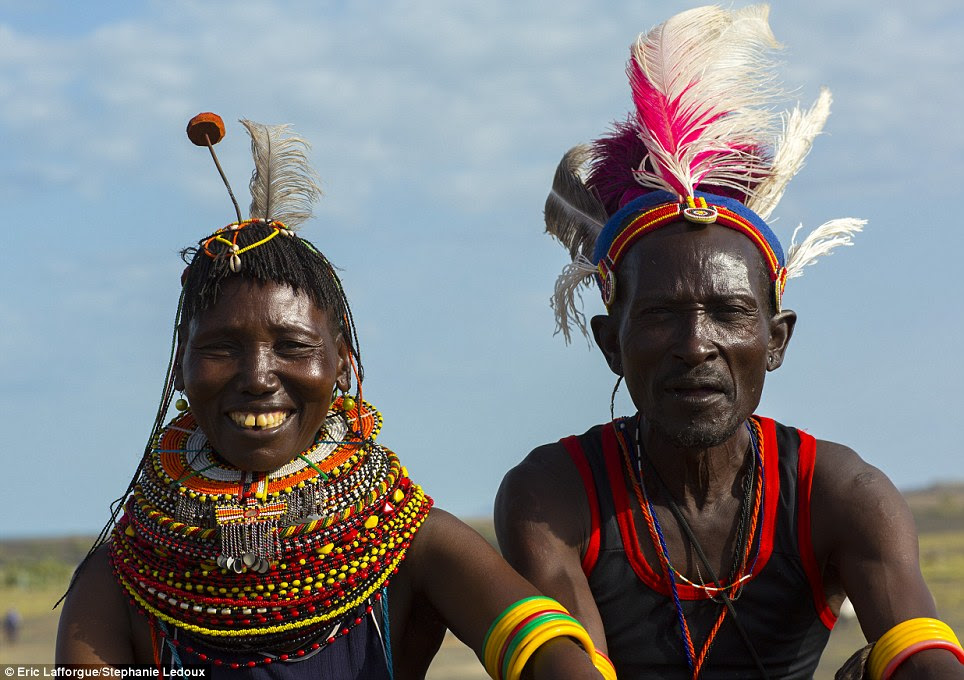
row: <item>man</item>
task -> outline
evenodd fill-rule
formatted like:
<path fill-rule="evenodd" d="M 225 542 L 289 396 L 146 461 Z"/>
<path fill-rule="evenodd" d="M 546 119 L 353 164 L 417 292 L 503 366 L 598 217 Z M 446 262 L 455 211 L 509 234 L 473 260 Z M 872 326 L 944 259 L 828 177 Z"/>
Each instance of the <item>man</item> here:
<path fill-rule="evenodd" d="M 505 557 L 538 588 L 563 603 L 608 653 L 620 678 L 811 678 L 845 595 L 851 598 L 867 640 L 878 641 L 866 665 L 869 678 L 964 678 L 963 653 L 950 628 L 936 620 L 936 608 L 920 572 L 914 523 L 906 504 L 889 480 L 850 449 L 754 415 L 767 373 L 781 367 L 797 316 L 779 306 L 785 280 L 863 226 L 860 220 L 837 220 L 821 227 L 786 257 L 766 221 L 830 110 L 827 92 L 809 112 L 792 112 L 781 142 L 774 145 L 765 108 L 773 81 L 759 59 L 774 45 L 763 6 L 733 12 L 703 7 L 674 17 L 637 41 L 628 69 L 637 110 L 632 118 L 590 149 L 575 148 L 561 162 L 546 209 L 547 229 L 568 247 L 574 260 L 557 282 L 554 306 L 563 332 L 572 320 L 586 328 L 574 301 L 576 289 L 595 276 L 609 313 L 591 319 L 592 333 L 611 370 L 624 382 L 639 413 L 538 448 L 506 476 L 496 502 L 496 528 Z M 584 185 L 579 172 L 588 160 L 591 170 Z"/>

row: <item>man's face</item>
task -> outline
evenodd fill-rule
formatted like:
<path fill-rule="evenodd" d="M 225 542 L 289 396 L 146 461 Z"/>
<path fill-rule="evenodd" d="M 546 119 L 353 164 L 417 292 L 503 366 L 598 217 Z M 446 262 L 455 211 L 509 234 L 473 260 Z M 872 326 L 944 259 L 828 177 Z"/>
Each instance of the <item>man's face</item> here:
<path fill-rule="evenodd" d="M 717 445 L 728 439 L 759 404 L 766 372 L 779 367 L 796 318 L 789 310 L 771 317 L 770 286 L 760 253 L 745 235 L 717 224 L 699 228 L 681 221 L 658 230 L 635 243 L 618 266 L 616 296 L 610 315 L 593 318 L 593 332 L 613 371 L 623 376 L 634 403 L 647 422 L 679 448 L 703 448 Z"/>
<path fill-rule="evenodd" d="M 216 452 L 231 465 L 243 470 L 268 472 L 285 464 L 310 447 L 327 414 L 336 381 L 347 390 L 348 368 L 347 348 L 339 333 L 334 333 L 325 310 L 318 308 L 309 296 L 286 285 L 235 278 L 226 282 L 216 303 L 193 318 L 180 340 L 175 371 L 176 386 L 185 391 L 195 418 Z"/>

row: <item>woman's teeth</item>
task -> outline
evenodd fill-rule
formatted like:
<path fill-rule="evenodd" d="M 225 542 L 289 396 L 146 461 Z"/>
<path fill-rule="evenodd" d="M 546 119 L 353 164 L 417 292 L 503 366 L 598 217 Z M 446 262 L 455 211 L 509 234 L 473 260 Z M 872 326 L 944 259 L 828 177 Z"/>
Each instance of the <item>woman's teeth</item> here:
<path fill-rule="evenodd" d="M 231 418 L 238 426 L 246 428 L 273 428 L 278 426 L 286 420 L 287 416 L 287 412 L 279 411 L 280 412 L 262 413 L 253 413 L 233 412 L 229 414 Z"/>

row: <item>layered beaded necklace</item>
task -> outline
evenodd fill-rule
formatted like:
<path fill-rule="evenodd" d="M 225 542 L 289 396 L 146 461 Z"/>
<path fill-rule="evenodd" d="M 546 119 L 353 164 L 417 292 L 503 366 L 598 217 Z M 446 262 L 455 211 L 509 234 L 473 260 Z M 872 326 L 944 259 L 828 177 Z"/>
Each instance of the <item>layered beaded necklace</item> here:
<path fill-rule="evenodd" d="M 645 456 L 640 442 L 638 421 L 632 447 L 627 442 L 627 423 L 626 419 L 613 422 L 623 456 L 624 464 L 661 567 L 665 574 L 673 600 L 687 661 L 693 680 L 698 678 L 711 648 L 726 616 L 729 607 L 722 607 L 701 649 L 697 652 L 681 603 L 677 584 L 678 579 L 703 592 L 706 597 L 712 599 L 719 595 L 731 601 L 738 598 L 745 582 L 752 578 L 760 544 L 756 541 L 763 504 L 764 474 L 764 452 L 762 431 L 758 419 L 750 418 L 746 425 L 749 432 L 753 466 L 744 485 L 744 497 L 741 503 L 735 549 L 729 583 L 694 583 L 672 565 L 662 529 L 652 502 L 646 490 L 643 462 L 645 458 L 657 479 L 659 474 Z"/>
<path fill-rule="evenodd" d="M 179 415 L 158 434 L 143 472 L 112 535 L 110 559 L 116 578 L 159 633 L 167 636 L 167 624 L 227 652 L 260 652 L 246 666 L 268 663 L 277 657 L 259 650 L 283 651 L 283 658 L 305 655 L 348 633 L 372 607 L 400 563 L 433 502 L 413 483 L 393 452 L 373 442 L 382 423 L 380 413 L 362 400 L 349 412 L 342 409 L 340 399 L 335 401 L 312 447 L 270 474 L 243 471 L 221 462 L 189 412 Z"/>

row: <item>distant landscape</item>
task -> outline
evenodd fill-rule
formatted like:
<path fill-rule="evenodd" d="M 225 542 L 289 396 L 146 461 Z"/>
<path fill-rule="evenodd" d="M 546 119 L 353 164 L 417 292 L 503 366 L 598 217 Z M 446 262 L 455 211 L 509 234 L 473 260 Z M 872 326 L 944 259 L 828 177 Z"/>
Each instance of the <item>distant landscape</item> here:
<path fill-rule="evenodd" d="M 22 663 L 51 663 L 59 613 L 50 609 L 63 593 L 73 569 L 89 548 L 92 539 L 87 537 L 0 540 L 0 614 L 15 608 L 20 614 L 23 622 L 18 640 L 12 641 L 0 636 L 0 665 Z M 960 636 L 964 631 L 964 483 L 940 485 L 904 493 L 914 513 L 920 534 L 921 562 L 925 577 L 935 597 L 942 617 Z M 428 676 L 430 680 L 480 680 L 487 677 L 471 651 L 449 635 Z M 857 621 L 842 617 L 835 629 L 817 675 L 816 680 L 832 680 L 834 672 L 850 654 L 864 643 Z M 469 521 L 486 539 L 495 542 L 491 520 L 480 519 Z"/>

